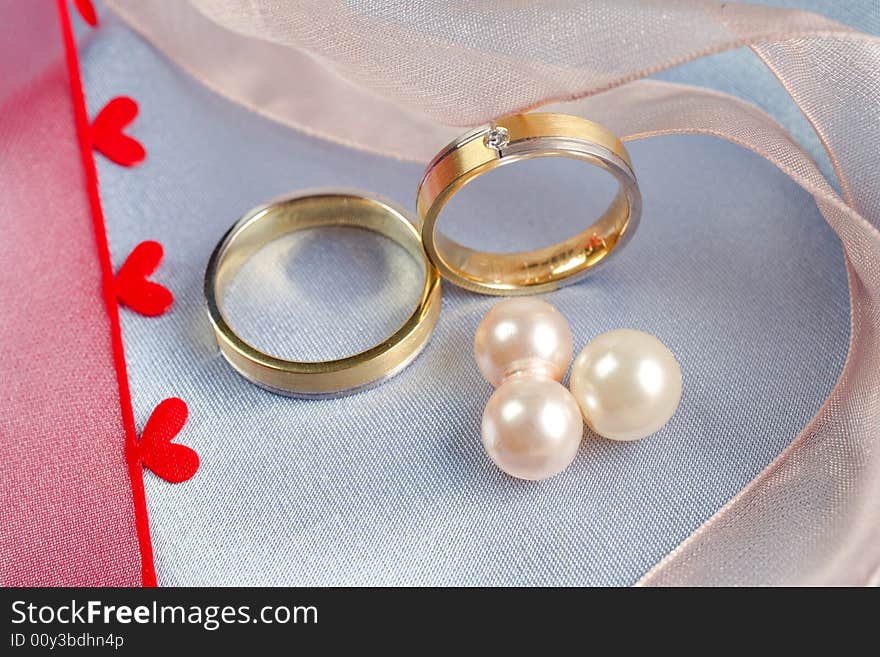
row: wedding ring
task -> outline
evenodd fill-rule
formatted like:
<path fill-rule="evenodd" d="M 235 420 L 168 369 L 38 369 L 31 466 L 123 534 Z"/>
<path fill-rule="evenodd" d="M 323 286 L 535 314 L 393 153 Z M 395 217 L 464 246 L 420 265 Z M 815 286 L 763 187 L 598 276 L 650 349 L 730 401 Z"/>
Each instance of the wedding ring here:
<path fill-rule="evenodd" d="M 336 396 L 360 390 L 383 381 L 399 372 L 415 359 L 427 342 L 438 318 L 441 302 L 441 286 L 437 270 L 425 257 L 417 230 L 403 211 L 383 200 L 344 190 L 321 190 L 281 198 L 251 210 L 230 229 L 217 245 L 207 265 L 204 290 L 208 313 L 220 351 L 232 367 L 251 382 L 277 393 L 300 397 L 321 397 Z M 318 362 L 285 360 L 265 353 L 245 341 L 233 331 L 221 310 L 221 300 L 228 285 L 242 265 L 264 245 L 288 233 L 318 226 L 347 226 L 371 230 L 394 240 L 419 262 L 424 264 L 425 281 L 414 311 L 398 330 L 381 343 L 365 351 L 341 359 Z"/>
<path fill-rule="evenodd" d="M 422 242 L 429 259 L 436 265 L 442 276 L 457 285 L 475 292 L 493 295 L 510 295 L 542 293 L 578 281 L 601 265 L 631 237 L 637 226 L 641 210 L 641 197 L 628 153 L 619 139 L 603 126 L 581 118 L 563 114 L 534 113 L 510 116 L 467 133 L 442 150 L 428 166 L 418 191 L 417 204 Z M 618 192 L 604 213 L 585 230 L 560 243 L 533 251 L 512 253 L 492 253 L 473 250 L 445 236 L 437 230 L 436 223 L 443 208 L 456 192 L 478 176 L 500 166 L 526 159 L 540 157 L 564 157 L 582 160 L 605 170 L 615 177 L 619 185 Z"/>

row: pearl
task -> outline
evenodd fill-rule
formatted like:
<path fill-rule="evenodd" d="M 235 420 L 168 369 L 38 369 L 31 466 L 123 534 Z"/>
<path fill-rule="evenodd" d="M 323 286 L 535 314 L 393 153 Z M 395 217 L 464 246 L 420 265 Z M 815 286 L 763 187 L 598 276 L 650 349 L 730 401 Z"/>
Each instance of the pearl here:
<path fill-rule="evenodd" d="M 637 330 L 619 329 L 600 334 L 583 349 L 574 362 L 570 379 L 571 391 L 577 400 L 587 424 L 598 434 L 611 440 L 635 440 L 643 438 L 659 430 L 674 414 L 680 401 L 682 384 L 680 367 L 673 353 L 654 336 Z"/>
<path fill-rule="evenodd" d="M 499 302 L 489 311 L 478 326 L 474 340 L 474 352 L 478 367 L 485 378 L 494 386 L 499 386 L 506 377 L 516 373 L 529 371 L 539 373 L 556 380 L 561 380 L 568 368 L 572 355 L 572 335 L 565 317 L 550 304 L 535 298 L 517 297 Z"/>
<path fill-rule="evenodd" d="M 583 423 L 577 403 L 569 391 L 557 381 L 538 375 L 518 375 L 508 379 L 498 387 L 486 406 L 482 421 L 482 442 L 489 456 L 502 470 L 515 477 L 528 480 L 541 480 L 554 476 L 566 468 L 576 456 L 583 433 Z"/>

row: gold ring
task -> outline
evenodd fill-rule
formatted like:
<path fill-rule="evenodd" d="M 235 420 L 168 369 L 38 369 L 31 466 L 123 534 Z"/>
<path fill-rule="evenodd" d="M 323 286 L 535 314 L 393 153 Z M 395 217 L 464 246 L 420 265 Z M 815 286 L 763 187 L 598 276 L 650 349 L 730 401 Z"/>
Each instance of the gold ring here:
<path fill-rule="evenodd" d="M 641 211 L 641 197 L 628 153 L 619 139 L 603 126 L 581 118 L 563 114 L 533 113 L 507 117 L 469 132 L 453 142 L 437 155 L 428 166 L 418 190 L 417 203 L 422 243 L 429 258 L 438 268 L 443 277 L 460 286 L 475 292 L 496 295 L 534 294 L 549 291 L 581 279 L 594 270 L 629 239 L 637 226 Z M 585 161 L 611 173 L 619 182 L 619 190 L 607 209 L 589 228 L 560 243 L 533 251 L 514 253 L 492 253 L 476 251 L 456 242 L 436 230 L 436 223 L 440 212 L 453 195 L 477 176 L 503 165 L 535 157 L 567 157 Z"/>
<path fill-rule="evenodd" d="M 440 311 L 441 287 L 437 269 L 425 258 L 417 231 L 405 212 L 382 200 L 346 190 L 323 190 L 283 197 L 251 210 L 230 229 L 217 245 L 207 265 L 204 290 L 208 312 L 219 348 L 230 365 L 251 382 L 278 393 L 301 397 L 329 397 L 354 392 L 378 383 L 398 373 L 416 357 L 428 341 Z M 265 244 L 291 232 L 312 227 L 341 225 L 371 230 L 392 239 L 425 266 L 425 281 L 416 308 L 400 328 L 383 342 L 363 352 L 335 360 L 315 362 L 286 360 L 264 353 L 238 336 L 224 318 L 219 301 L 229 283 L 246 260 Z"/>

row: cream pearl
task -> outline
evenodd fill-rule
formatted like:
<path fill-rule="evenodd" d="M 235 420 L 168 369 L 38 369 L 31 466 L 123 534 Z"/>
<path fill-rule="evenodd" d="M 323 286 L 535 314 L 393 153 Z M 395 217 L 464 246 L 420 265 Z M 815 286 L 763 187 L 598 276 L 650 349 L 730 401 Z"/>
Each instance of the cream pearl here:
<path fill-rule="evenodd" d="M 478 326 L 474 340 L 474 352 L 478 367 L 485 378 L 494 386 L 499 386 L 504 379 L 514 373 L 532 371 L 559 381 L 564 375 L 572 357 L 572 335 L 565 317 L 553 306 L 536 298 L 518 297 L 499 302 L 488 312 Z"/>
<path fill-rule="evenodd" d="M 520 375 L 506 380 L 493 394 L 484 410 L 481 431 L 483 445 L 490 457 L 502 470 L 515 477 L 528 480 L 541 480 L 554 476 L 566 468 L 576 456 L 583 433 L 583 422 L 577 403 L 569 391 L 558 382 L 542 376 Z"/>
<path fill-rule="evenodd" d="M 682 382 L 680 366 L 672 352 L 654 336 L 641 331 L 629 329 L 617 329 L 599 335 L 584 348 L 575 360 L 570 377 L 571 391 L 579 404 L 586 423 L 599 435 L 612 440 L 635 440 L 643 438 L 659 430 L 674 414 L 680 401 Z"/>

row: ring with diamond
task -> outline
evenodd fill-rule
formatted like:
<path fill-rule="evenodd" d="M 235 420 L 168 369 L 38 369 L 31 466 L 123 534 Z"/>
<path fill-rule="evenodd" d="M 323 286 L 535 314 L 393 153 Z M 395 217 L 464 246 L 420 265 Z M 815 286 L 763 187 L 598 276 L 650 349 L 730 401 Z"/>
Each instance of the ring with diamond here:
<path fill-rule="evenodd" d="M 249 381 L 274 392 L 297 397 L 331 397 L 361 390 L 391 377 L 415 359 L 427 342 L 437 321 L 441 305 L 441 286 L 438 271 L 425 257 L 417 231 L 404 211 L 381 199 L 346 190 L 318 190 L 280 198 L 251 210 L 230 229 L 219 242 L 210 259 L 206 270 L 204 291 L 209 316 L 220 351 L 229 364 Z M 266 354 L 242 339 L 231 327 L 221 311 L 221 300 L 228 285 L 242 265 L 267 243 L 294 231 L 322 226 L 341 226 L 370 230 L 392 239 L 424 266 L 424 285 L 413 312 L 398 329 L 381 343 L 365 351 L 340 359 L 324 361 L 292 361 Z"/>
<path fill-rule="evenodd" d="M 417 207 L 423 246 L 430 260 L 439 270 L 442 276 L 455 284 L 478 293 L 497 295 L 535 294 L 549 291 L 581 279 L 607 260 L 610 254 L 620 249 L 636 230 L 641 211 L 641 196 L 629 156 L 621 141 L 603 126 L 579 117 L 564 114 L 533 113 L 510 116 L 469 132 L 454 141 L 437 155 L 428 166 L 418 190 Z M 463 186 L 480 175 L 505 164 L 538 157 L 565 157 L 581 160 L 604 169 L 616 178 L 620 188 L 605 212 L 585 230 L 560 243 L 533 251 L 513 253 L 482 252 L 467 247 L 445 236 L 436 229 L 437 220 L 444 206 Z"/>

